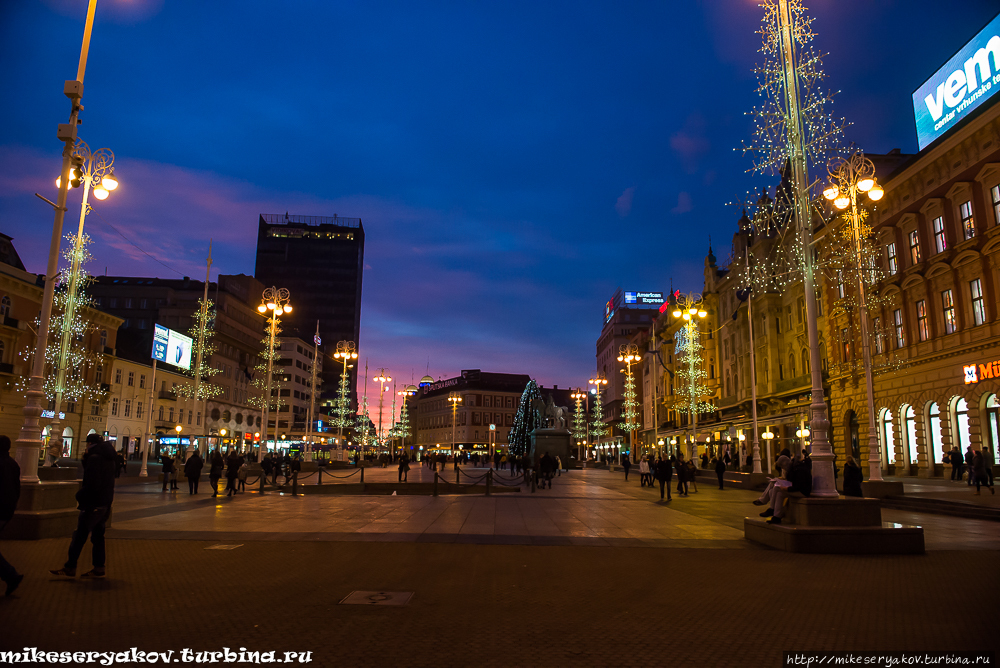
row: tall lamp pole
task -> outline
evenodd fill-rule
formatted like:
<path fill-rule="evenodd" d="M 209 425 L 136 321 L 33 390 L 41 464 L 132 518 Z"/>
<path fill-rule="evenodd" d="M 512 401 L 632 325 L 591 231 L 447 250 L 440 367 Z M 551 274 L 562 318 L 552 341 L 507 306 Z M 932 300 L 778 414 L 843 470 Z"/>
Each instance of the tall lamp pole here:
<path fill-rule="evenodd" d="M 383 400 L 386 384 L 392 380 L 388 370 L 384 368 L 380 368 L 376 370 L 375 381 L 380 383 L 379 408 L 379 423 L 377 433 L 377 441 L 379 448 L 384 447 L 384 440 L 382 418 L 383 420 Z"/>
<path fill-rule="evenodd" d="M 682 364 L 686 367 L 685 374 L 688 387 L 684 390 L 687 395 L 688 409 L 692 419 L 692 434 L 689 446 L 689 457 L 697 466 L 697 431 L 698 413 L 702 410 L 701 399 L 703 387 L 699 381 L 703 373 L 701 369 L 701 356 L 697 353 L 701 349 L 697 319 L 704 319 L 708 315 L 704 308 L 701 295 L 678 295 L 675 309 L 672 313 L 674 318 L 684 319 L 685 341 L 685 358 Z"/>
<path fill-rule="evenodd" d="M 342 360 L 343 368 L 337 401 L 337 419 L 338 433 L 337 444 L 339 461 L 343 461 L 343 427 L 347 425 L 349 406 L 348 386 L 347 377 L 348 361 L 359 357 L 354 341 L 337 341 L 336 351 L 332 357 Z"/>
<path fill-rule="evenodd" d="M 840 210 L 850 207 L 847 217 L 851 230 L 857 277 L 858 301 L 868 409 L 869 480 L 882 482 L 881 455 L 876 428 L 867 300 L 864 276 L 866 271 L 872 272 L 874 267 L 866 266 L 862 245 L 869 232 L 869 227 L 865 225 L 857 204 L 859 193 L 865 192 L 871 201 L 879 201 L 885 192 L 876 182 L 874 164 L 860 151 L 856 151 L 850 157 L 838 159 L 829 166 L 830 181 L 823 194 L 826 199 L 832 200 L 835 207 Z"/>
<path fill-rule="evenodd" d="M 313 455 L 313 440 L 312 435 L 313 429 L 314 409 L 316 397 L 316 388 L 317 368 L 320 361 L 319 352 L 319 346 L 321 343 L 321 338 L 319 332 L 319 320 L 317 320 L 316 331 L 313 338 L 314 344 L 314 355 L 312 360 L 311 369 L 310 399 L 308 409 L 306 435 L 306 446 L 305 461 L 312 461 Z"/>
<path fill-rule="evenodd" d="M 462 400 L 460 393 L 453 391 L 449 393 L 448 400 L 452 405 L 452 448 L 452 454 L 457 456 L 456 453 L 456 436 L 457 414 L 457 406 Z"/>
<path fill-rule="evenodd" d="M 618 361 L 626 364 L 626 399 L 624 407 L 625 422 L 622 424 L 629 429 L 629 451 L 634 458 L 635 455 L 635 438 L 638 425 L 634 404 L 636 403 L 634 397 L 634 377 L 630 367 L 634 364 L 638 364 L 640 356 L 637 344 L 621 344 L 619 350 Z M 629 392 L 633 393 L 631 398 Z"/>
<path fill-rule="evenodd" d="M 262 302 L 258 307 L 258 311 L 263 314 L 268 314 L 268 352 L 267 371 L 265 395 L 263 405 L 263 435 L 259 448 L 258 461 L 263 462 L 264 457 L 267 453 L 267 447 L 269 411 L 271 402 L 271 390 L 274 358 L 275 354 L 275 341 L 281 314 L 292 312 L 292 307 L 289 302 L 290 294 L 287 288 L 277 288 L 272 286 L 263 290 Z M 276 415 L 275 438 L 275 445 L 277 450 L 278 419 Z"/>
<path fill-rule="evenodd" d="M 80 102 L 83 94 L 83 84 L 97 0 L 89 0 L 88 8 L 76 79 L 64 81 L 64 93 L 71 101 L 71 111 L 68 123 L 57 125 L 57 139 L 64 143 L 63 155 L 53 228 L 47 264 L 33 361 L 23 414 L 23 422 L 16 445 L 15 458 L 20 468 L 22 481 L 36 483 L 40 480 L 37 475 L 38 460 L 41 448 L 40 427 L 39 423 L 42 411 L 45 354 L 51 317 L 55 277 L 57 273 L 73 150 L 76 140 L 79 113 L 83 108 Z"/>

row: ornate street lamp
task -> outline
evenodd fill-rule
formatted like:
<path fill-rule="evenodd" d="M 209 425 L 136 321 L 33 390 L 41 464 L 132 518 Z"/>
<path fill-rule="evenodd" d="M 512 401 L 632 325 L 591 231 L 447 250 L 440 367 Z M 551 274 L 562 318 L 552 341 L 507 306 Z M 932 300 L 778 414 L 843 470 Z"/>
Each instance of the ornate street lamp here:
<path fill-rule="evenodd" d="M 384 447 L 385 442 L 382 423 L 383 415 L 383 400 L 386 384 L 392 381 L 391 377 L 388 370 L 384 368 L 380 368 L 376 370 L 376 375 L 373 380 L 380 383 L 379 408 L 379 423 L 377 433 L 377 439 L 379 448 Z"/>
<path fill-rule="evenodd" d="M 629 452 L 634 457 L 635 440 L 638 423 L 637 401 L 633 374 L 630 366 L 638 363 L 641 358 L 636 344 L 620 344 L 617 360 L 626 364 L 625 375 L 625 384 L 623 420 L 621 425 L 629 434 Z"/>
<path fill-rule="evenodd" d="M 684 397 L 684 403 L 677 409 L 689 413 L 691 417 L 692 433 L 688 456 L 693 461 L 697 461 L 697 425 L 699 413 L 712 411 L 715 407 L 701 399 L 710 393 L 703 383 L 706 374 L 703 369 L 698 321 L 708 317 L 701 294 L 677 295 L 675 307 L 672 313 L 674 318 L 683 320 L 681 335 L 677 337 L 676 353 L 680 367 L 677 374 L 682 382 L 678 383 L 678 393 Z"/>
<path fill-rule="evenodd" d="M 869 334 L 869 324 L 865 283 L 865 272 L 871 272 L 875 269 L 865 261 L 862 245 L 863 241 L 870 233 L 870 226 L 863 224 L 868 213 L 859 211 L 858 202 L 859 193 L 866 193 L 871 202 L 879 201 L 885 193 L 876 182 L 874 164 L 859 150 L 847 157 L 835 159 L 828 167 L 830 181 L 823 194 L 838 210 L 851 209 L 845 214 L 851 228 L 857 278 L 858 299 L 868 410 L 869 481 L 882 481 L 880 448 L 876 430 L 871 356 Z"/>
<path fill-rule="evenodd" d="M 451 391 L 448 396 L 448 400 L 452 405 L 452 432 L 452 452 L 455 453 L 456 445 L 457 405 L 462 402 L 462 398 L 459 392 Z"/>
<path fill-rule="evenodd" d="M 349 367 L 348 362 L 359 358 L 355 342 L 342 340 L 337 342 L 336 349 L 333 357 L 342 361 L 343 366 L 335 409 L 336 423 L 338 430 L 337 444 L 339 460 L 343 461 L 343 428 L 352 424 L 349 418 L 350 406 L 348 375 L 347 371 Z"/>
<path fill-rule="evenodd" d="M 268 348 L 267 371 L 265 395 L 263 405 L 263 436 L 259 448 L 258 461 L 262 462 L 264 457 L 267 453 L 267 443 L 269 412 L 271 401 L 271 391 L 274 357 L 275 359 L 275 339 L 279 331 L 280 316 L 285 313 L 289 313 L 293 310 L 290 301 L 290 292 L 285 288 L 268 287 L 263 291 L 262 302 L 258 307 L 258 311 L 268 316 Z M 276 414 L 275 439 L 275 445 L 277 450 L 277 438 L 278 420 Z"/>

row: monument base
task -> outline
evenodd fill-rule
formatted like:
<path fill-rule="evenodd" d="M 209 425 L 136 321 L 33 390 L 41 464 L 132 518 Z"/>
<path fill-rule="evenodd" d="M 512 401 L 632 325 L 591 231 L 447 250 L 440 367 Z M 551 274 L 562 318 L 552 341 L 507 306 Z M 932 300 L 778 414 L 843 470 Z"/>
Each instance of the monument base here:
<path fill-rule="evenodd" d="M 864 497 L 881 499 L 892 496 L 904 496 L 904 487 L 902 482 L 890 481 L 863 481 L 861 484 Z"/>
<path fill-rule="evenodd" d="M 14 515 L 4 530 L 3 537 L 9 539 L 34 539 L 58 537 L 68 537 L 76 527 L 78 515 L 77 504 L 75 496 L 80 487 L 79 483 L 75 481 L 26 483 L 21 485 L 21 494 Z"/>
<path fill-rule="evenodd" d="M 563 429 L 535 429 L 531 434 L 531 449 L 529 456 L 536 467 L 546 452 L 554 459 L 559 456 L 564 468 L 569 465 L 571 454 L 572 438 L 569 430 Z"/>

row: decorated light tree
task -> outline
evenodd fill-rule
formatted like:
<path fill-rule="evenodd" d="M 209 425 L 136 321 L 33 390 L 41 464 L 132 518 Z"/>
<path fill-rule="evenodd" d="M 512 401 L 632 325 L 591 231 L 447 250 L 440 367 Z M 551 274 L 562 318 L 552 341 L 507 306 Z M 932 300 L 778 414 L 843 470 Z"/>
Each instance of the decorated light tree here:
<path fill-rule="evenodd" d="M 361 411 L 357 414 L 354 426 L 355 433 L 357 437 L 361 454 L 365 452 L 375 443 L 374 433 L 368 407 L 367 396 L 362 398 L 362 404 Z"/>
<path fill-rule="evenodd" d="M 633 364 L 637 364 L 640 358 L 637 344 L 621 344 L 619 351 L 618 361 L 625 364 L 625 381 L 622 410 L 622 420 L 619 424 L 622 430 L 630 434 L 629 444 L 631 453 L 634 453 L 636 432 L 640 426 L 639 421 L 639 407 L 632 368 Z"/>
<path fill-rule="evenodd" d="M 572 394 L 575 401 L 575 407 L 572 425 L 573 426 L 571 435 L 575 439 L 585 439 L 587 436 L 587 417 L 584 405 L 584 400 L 585 394 L 579 388 Z"/>
<path fill-rule="evenodd" d="M 192 385 L 184 384 L 177 385 L 175 390 L 179 395 L 192 399 L 203 405 L 204 423 L 207 432 L 208 417 L 206 401 L 222 394 L 222 387 L 209 380 L 221 372 L 221 369 L 211 366 L 211 356 L 217 351 L 217 345 L 213 339 L 216 314 L 212 300 L 199 299 L 199 307 L 193 316 L 193 323 L 187 333 L 196 343 L 196 350 L 189 369 L 181 369 L 182 373 L 196 381 Z"/>
<path fill-rule="evenodd" d="M 703 349 L 696 319 L 706 317 L 707 313 L 702 306 L 700 295 L 679 295 L 674 316 L 683 318 L 684 323 L 676 334 L 675 354 L 677 361 L 677 377 L 674 409 L 691 417 L 692 433 L 689 443 L 689 458 L 697 457 L 697 423 L 699 414 L 715 411 L 715 406 L 704 398 L 712 395 L 712 390 L 706 385 L 707 375 L 704 366 Z"/>
<path fill-rule="evenodd" d="M 261 454 L 266 453 L 267 442 L 269 415 L 273 413 L 275 420 L 275 444 L 277 444 L 277 435 L 278 413 L 285 404 L 281 396 L 284 376 L 280 373 L 274 373 L 273 368 L 282 357 L 278 346 L 274 344 L 269 334 L 262 341 L 265 347 L 259 354 L 257 363 L 253 369 L 254 373 L 251 382 L 251 386 L 257 389 L 259 394 L 251 395 L 247 400 L 251 405 L 262 410 L 265 422 L 262 426 Z M 274 324 L 275 336 L 282 331 L 280 325 Z M 270 384 L 270 402 L 264 402 Z M 268 370 L 272 368 L 272 376 L 269 383 Z"/>
<path fill-rule="evenodd" d="M 591 412 L 591 417 L 590 430 L 595 444 L 599 444 L 604 437 L 608 435 L 609 429 L 607 424 L 604 420 L 601 392 L 602 386 L 607 384 L 608 382 L 603 373 L 598 372 L 594 377 L 590 379 L 590 384 L 595 385 L 594 400 L 594 406 Z"/>
<path fill-rule="evenodd" d="M 536 382 L 532 379 L 527 384 L 521 396 L 517 412 L 514 417 L 514 422 L 508 438 L 509 452 L 514 455 L 520 457 L 530 452 L 531 444 L 530 433 L 538 427 L 538 419 L 533 403 L 541 398 Z"/>

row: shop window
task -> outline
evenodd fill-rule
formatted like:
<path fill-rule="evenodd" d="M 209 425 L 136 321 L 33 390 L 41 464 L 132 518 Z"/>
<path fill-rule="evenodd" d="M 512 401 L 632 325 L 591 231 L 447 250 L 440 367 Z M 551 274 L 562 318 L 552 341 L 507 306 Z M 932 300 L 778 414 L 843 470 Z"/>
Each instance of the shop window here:
<path fill-rule="evenodd" d="M 949 334 L 956 331 L 956 318 L 952 290 L 948 289 L 941 292 L 944 319 L 945 333 Z"/>
<path fill-rule="evenodd" d="M 943 217 L 939 216 L 932 221 L 934 236 L 935 249 L 936 253 L 941 253 L 947 249 L 947 243 L 944 225 L 944 221 Z"/>
<path fill-rule="evenodd" d="M 888 461 L 888 453 L 893 452 L 895 458 L 894 445 L 894 438 L 892 414 L 888 409 L 883 409 L 880 416 L 879 425 L 879 436 L 881 441 L 881 445 L 884 455 L 883 459 Z"/>
<path fill-rule="evenodd" d="M 995 458 L 998 446 L 1000 446 L 1000 403 L 997 398 L 997 394 L 991 394 L 986 401 L 986 431 L 989 444 Z"/>
<path fill-rule="evenodd" d="M 960 452 L 964 453 L 965 449 L 971 442 L 967 402 L 964 398 L 960 398 L 954 405 L 953 413 L 952 430 L 955 444 L 958 446 Z"/>
<path fill-rule="evenodd" d="M 966 240 L 974 238 L 976 234 L 975 226 L 974 222 L 972 205 L 971 200 L 965 202 L 960 205 L 960 216 L 963 233 Z"/>
<path fill-rule="evenodd" d="M 926 302 L 925 300 L 918 300 L 916 303 L 917 325 L 918 341 L 923 342 L 929 338 L 929 327 L 928 329 Z"/>
<path fill-rule="evenodd" d="M 915 413 L 911 405 L 904 405 L 902 411 L 903 421 L 905 425 L 904 433 L 904 455 L 905 461 L 911 464 L 915 464 L 916 442 L 916 426 Z"/>
<path fill-rule="evenodd" d="M 973 322 L 975 326 L 983 325 L 986 321 L 984 299 L 982 288 L 981 279 L 977 279 L 970 281 L 970 290 L 972 305 Z"/>
<path fill-rule="evenodd" d="M 940 436 L 941 432 L 940 413 L 938 404 L 935 402 L 930 402 L 927 412 L 927 423 L 925 431 L 925 436 L 928 452 L 933 462 L 940 462 L 942 458 L 941 454 L 936 451 L 941 444 Z"/>

